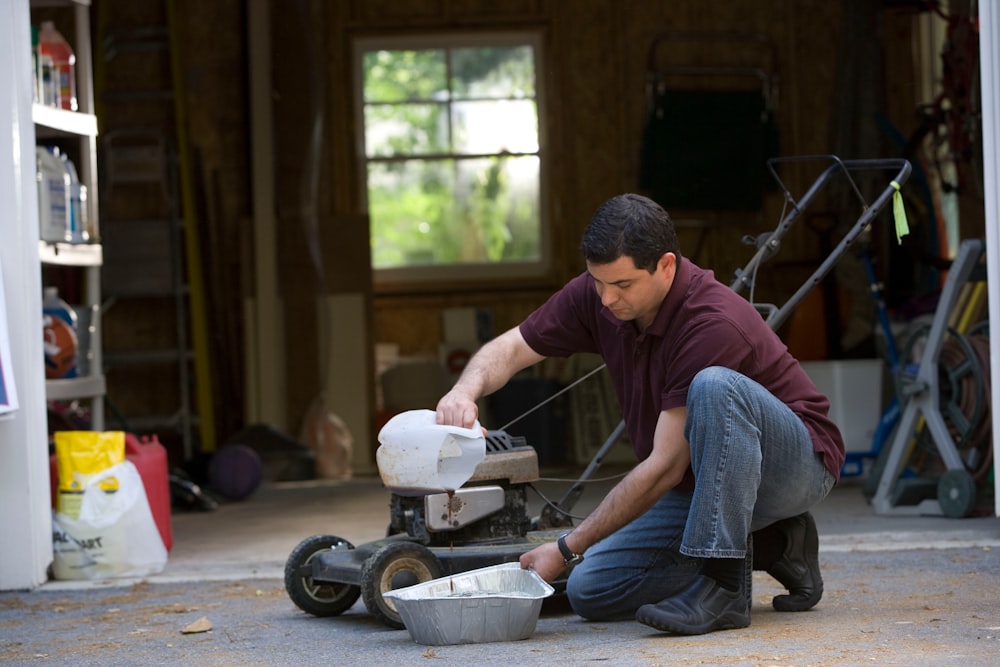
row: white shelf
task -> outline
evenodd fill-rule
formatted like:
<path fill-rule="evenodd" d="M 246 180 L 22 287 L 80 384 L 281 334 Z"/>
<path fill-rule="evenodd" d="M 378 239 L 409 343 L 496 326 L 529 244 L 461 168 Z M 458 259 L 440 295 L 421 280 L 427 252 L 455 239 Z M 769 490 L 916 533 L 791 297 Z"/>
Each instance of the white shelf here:
<path fill-rule="evenodd" d="M 96 137 L 98 133 L 97 119 L 95 115 L 86 113 L 71 111 L 55 107 L 34 103 L 32 107 L 32 117 L 36 127 L 36 133 L 39 137 L 65 135 L 87 137 Z"/>
<path fill-rule="evenodd" d="M 102 245 L 96 244 L 85 244 L 51 243 L 39 240 L 39 254 L 41 263 L 51 265 L 86 267 L 98 267 L 102 265 L 103 259 Z"/>
<path fill-rule="evenodd" d="M 83 377 L 53 380 L 46 380 L 46 400 L 71 400 L 81 398 L 103 397 L 106 391 L 105 377 L 101 375 L 91 375 Z"/>
<path fill-rule="evenodd" d="M 30 6 L 33 8 L 62 7 L 74 5 L 78 5 L 89 8 L 91 5 L 91 0 L 30 0 Z"/>
<path fill-rule="evenodd" d="M 95 236 L 98 220 L 96 142 L 98 131 L 97 117 L 94 113 L 91 42 L 90 0 L 30 0 L 31 8 L 50 7 L 69 9 L 73 16 L 75 35 L 66 35 L 76 51 L 77 92 L 80 112 L 35 103 L 31 106 L 36 138 L 42 142 L 53 139 L 68 140 L 77 145 L 79 155 L 75 156 L 80 182 L 88 188 L 88 217 Z M 83 272 L 83 305 L 96 309 L 89 343 L 92 356 L 90 374 L 78 378 L 45 380 L 46 400 L 90 399 L 91 427 L 95 430 L 104 430 L 104 399 L 106 392 L 106 380 L 102 370 L 102 354 L 100 316 L 100 285 L 103 250 L 99 243 L 77 244 L 38 242 L 40 263 L 50 266 L 70 267 Z"/>

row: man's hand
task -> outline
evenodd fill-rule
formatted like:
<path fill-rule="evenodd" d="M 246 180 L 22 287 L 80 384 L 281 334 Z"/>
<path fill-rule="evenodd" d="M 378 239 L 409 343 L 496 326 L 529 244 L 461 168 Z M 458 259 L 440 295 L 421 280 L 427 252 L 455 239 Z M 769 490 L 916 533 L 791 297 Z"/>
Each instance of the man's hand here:
<path fill-rule="evenodd" d="M 483 346 L 469 361 L 456 384 L 438 403 L 436 411 L 436 420 L 438 424 L 471 428 L 478 417 L 477 399 L 490 394 L 506 384 L 515 373 L 545 358 L 530 348 L 524 340 L 518 327 L 514 327 Z"/>
<path fill-rule="evenodd" d="M 547 582 L 551 582 L 566 569 L 566 562 L 555 542 L 548 542 L 522 555 L 519 560 L 522 568 L 533 570 Z"/>
<path fill-rule="evenodd" d="M 440 424 L 458 426 L 471 429 L 478 417 L 478 407 L 475 401 L 453 389 L 439 400 L 436 410 L 436 422 Z"/>

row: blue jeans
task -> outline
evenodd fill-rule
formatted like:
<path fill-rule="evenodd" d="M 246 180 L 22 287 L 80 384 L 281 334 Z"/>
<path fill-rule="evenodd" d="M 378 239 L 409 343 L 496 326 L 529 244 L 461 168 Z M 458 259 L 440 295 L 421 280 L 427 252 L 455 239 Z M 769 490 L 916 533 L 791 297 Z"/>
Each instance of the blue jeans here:
<path fill-rule="evenodd" d="M 813 450 L 811 436 L 799 417 L 761 385 L 735 371 L 713 366 L 697 374 L 689 388 L 685 434 L 691 448 L 691 466 L 697 483 L 693 492 L 674 490 L 661 497 L 647 513 L 586 550 L 585 559 L 573 569 L 567 583 L 567 594 L 574 611 L 587 619 L 608 620 L 632 618 L 641 605 L 658 602 L 680 592 L 702 570 L 702 558 L 745 558 L 749 533 L 808 510 L 827 495 L 836 481 Z"/>

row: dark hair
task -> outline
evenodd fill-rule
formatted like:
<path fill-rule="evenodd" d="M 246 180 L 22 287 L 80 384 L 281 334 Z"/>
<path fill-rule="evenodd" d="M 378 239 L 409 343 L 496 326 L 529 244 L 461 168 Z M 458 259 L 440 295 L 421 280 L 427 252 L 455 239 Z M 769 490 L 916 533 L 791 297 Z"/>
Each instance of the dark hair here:
<path fill-rule="evenodd" d="M 623 256 L 631 257 L 637 268 L 653 272 L 661 256 L 668 251 L 674 253 L 679 264 L 681 256 L 675 228 L 668 213 L 657 203 L 646 197 L 635 194 L 624 194 L 609 199 L 596 210 L 583 234 L 581 248 L 585 261 L 598 265 L 611 263 Z"/>

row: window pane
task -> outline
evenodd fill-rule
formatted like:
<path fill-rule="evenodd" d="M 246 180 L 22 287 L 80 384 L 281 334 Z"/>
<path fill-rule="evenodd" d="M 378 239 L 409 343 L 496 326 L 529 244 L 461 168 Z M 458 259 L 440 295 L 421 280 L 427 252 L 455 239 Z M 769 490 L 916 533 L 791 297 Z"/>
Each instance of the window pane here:
<path fill-rule="evenodd" d="M 515 153 L 533 153 L 538 151 L 538 126 L 536 106 L 532 100 L 501 100 L 493 101 L 457 102 L 452 105 L 454 120 L 454 152 L 461 155 L 510 152 Z"/>
<path fill-rule="evenodd" d="M 444 221 L 452 218 L 454 183 L 453 161 L 414 160 L 389 163 L 369 163 L 368 178 L 371 227 L 372 260 L 375 268 L 389 268 L 405 266 L 433 264 L 442 261 L 454 261 L 457 256 L 455 239 L 449 236 Z"/>
<path fill-rule="evenodd" d="M 375 103 L 436 100 L 446 99 L 448 90 L 445 60 L 445 51 L 437 49 L 429 50 L 386 50 L 370 51 L 364 54 L 364 102 Z"/>
<path fill-rule="evenodd" d="M 362 95 L 359 106 L 364 144 L 361 154 L 367 177 L 367 203 L 370 220 L 372 264 L 385 283 L 415 279 L 448 280 L 476 276 L 536 275 L 545 263 L 541 205 L 541 174 L 539 110 L 535 79 L 536 52 L 532 35 L 513 47 L 510 34 L 475 36 L 479 46 L 470 47 L 470 35 L 444 36 L 430 49 L 426 38 L 414 43 L 402 37 L 360 48 Z"/>
<path fill-rule="evenodd" d="M 456 96 L 467 98 L 496 98 L 535 97 L 533 50 L 527 46 L 500 48 L 456 48 L 451 51 L 453 72 L 452 86 Z"/>
<path fill-rule="evenodd" d="M 368 157 L 388 157 L 450 152 L 449 148 L 447 118 L 445 107 L 435 104 L 380 104 L 365 106 L 365 139 L 366 153 Z"/>
<path fill-rule="evenodd" d="M 368 176 L 374 268 L 392 268 L 415 265 L 477 263 L 504 261 L 537 261 L 540 257 L 540 231 L 538 223 L 539 163 L 537 156 L 522 157 L 499 157 L 469 160 L 431 160 L 384 163 L 370 163 Z"/>
<path fill-rule="evenodd" d="M 455 197 L 460 232 L 464 241 L 462 262 L 535 261 L 540 260 L 539 193 L 539 159 L 535 156 L 520 157 L 497 157 L 459 161 Z"/>

